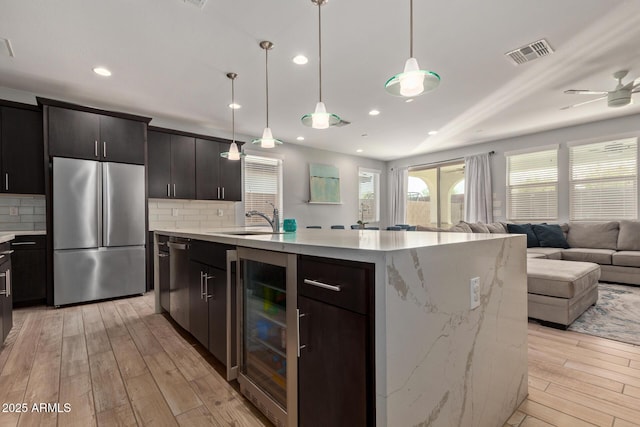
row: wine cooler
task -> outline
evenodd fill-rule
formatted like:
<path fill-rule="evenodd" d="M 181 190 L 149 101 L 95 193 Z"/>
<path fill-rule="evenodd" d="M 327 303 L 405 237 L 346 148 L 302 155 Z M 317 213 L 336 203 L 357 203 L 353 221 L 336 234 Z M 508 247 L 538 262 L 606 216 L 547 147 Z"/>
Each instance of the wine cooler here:
<path fill-rule="evenodd" d="M 240 269 L 238 289 L 240 336 L 240 355 L 238 380 L 243 394 L 277 426 L 297 426 L 297 387 L 298 319 L 296 311 L 296 255 L 238 247 L 237 253 Z"/>

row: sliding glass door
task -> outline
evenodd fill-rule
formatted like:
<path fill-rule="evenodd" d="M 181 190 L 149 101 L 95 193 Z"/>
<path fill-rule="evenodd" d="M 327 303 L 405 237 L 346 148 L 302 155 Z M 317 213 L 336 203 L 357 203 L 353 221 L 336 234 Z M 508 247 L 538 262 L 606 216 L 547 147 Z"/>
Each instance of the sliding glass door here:
<path fill-rule="evenodd" d="M 464 161 L 459 162 L 413 168 L 408 171 L 407 223 L 435 227 L 448 228 L 464 219 Z"/>

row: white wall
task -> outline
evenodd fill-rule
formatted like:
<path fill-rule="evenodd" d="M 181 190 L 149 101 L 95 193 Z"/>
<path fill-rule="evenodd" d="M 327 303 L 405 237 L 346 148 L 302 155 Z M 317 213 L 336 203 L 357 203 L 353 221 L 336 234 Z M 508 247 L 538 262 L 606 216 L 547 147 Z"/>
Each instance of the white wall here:
<path fill-rule="evenodd" d="M 267 154 L 272 153 L 283 160 L 284 195 L 283 202 L 283 218 L 296 218 L 299 229 L 311 225 L 319 225 L 327 229 L 332 225 L 343 225 L 347 228 L 358 221 L 358 167 L 381 170 L 380 184 L 381 188 L 381 218 L 380 225 L 387 226 L 387 194 L 386 163 L 381 161 L 316 149 L 295 144 L 284 144 L 272 150 L 261 150 L 256 147 L 247 147 L 246 149 L 256 154 L 263 153 Z M 309 204 L 309 163 L 327 164 L 336 166 L 340 172 L 340 187 L 342 204 L 337 205 Z"/>
<path fill-rule="evenodd" d="M 569 187 L 568 183 L 569 157 L 568 142 L 581 141 L 602 141 L 628 136 L 640 136 L 640 113 L 623 117 L 599 121 L 527 135 L 488 142 L 476 145 L 391 161 L 387 163 L 388 168 L 419 165 L 441 162 L 466 156 L 495 151 L 492 157 L 492 181 L 494 197 L 494 220 L 506 220 L 506 161 L 504 153 L 510 151 L 559 144 L 558 163 L 559 172 L 558 193 L 558 207 L 559 211 L 558 222 L 567 222 L 569 218 Z M 640 193 L 638 199 L 640 201 Z"/>

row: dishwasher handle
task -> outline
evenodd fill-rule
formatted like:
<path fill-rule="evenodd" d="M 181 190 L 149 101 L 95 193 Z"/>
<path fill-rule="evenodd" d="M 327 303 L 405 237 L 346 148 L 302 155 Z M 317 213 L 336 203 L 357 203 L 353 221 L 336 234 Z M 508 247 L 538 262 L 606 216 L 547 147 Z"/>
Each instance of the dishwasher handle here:
<path fill-rule="evenodd" d="M 169 248 L 180 250 L 186 250 L 189 248 L 189 244 L 188 243 L 184 243 L 168 242 L 167 244 Z"/>

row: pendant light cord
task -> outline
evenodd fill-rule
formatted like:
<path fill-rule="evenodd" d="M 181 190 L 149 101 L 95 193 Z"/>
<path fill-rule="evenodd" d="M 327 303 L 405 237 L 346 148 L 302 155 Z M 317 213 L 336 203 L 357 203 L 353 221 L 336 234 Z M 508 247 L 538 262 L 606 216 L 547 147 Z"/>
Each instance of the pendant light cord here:
<path fill-rule="evenodd" d="M 319 101 L 322 102 L 322 40 L 321 27 L 322 29 L 321 22 L 321 11 L 322 1 L 318 1 L 318 11 L 319 33 L 318 43 L 319 47 L 319 61 L 318 65 L 319 73 Z"/>
<path fill-rule="evenodd" d="M 410 58 L 414 57 L 413 56 L 413 0 L 410 0 Z"/>
<path fill-rule="evenodd" d="M 266 89 L 266 126 L 268 129 L 269 125 L 269 100 L 268 69 L 268 52 L 269 48 L 265 48 L 265 71 L 266 81 L 265 85 Z"/>
<path fill-rule="evenodd" d="M 231 79 L 232 83 L 231 91 L 232 95 L 232 143 L 235 143 L 235 104 L 234 83 L 234 79 Z"/>

